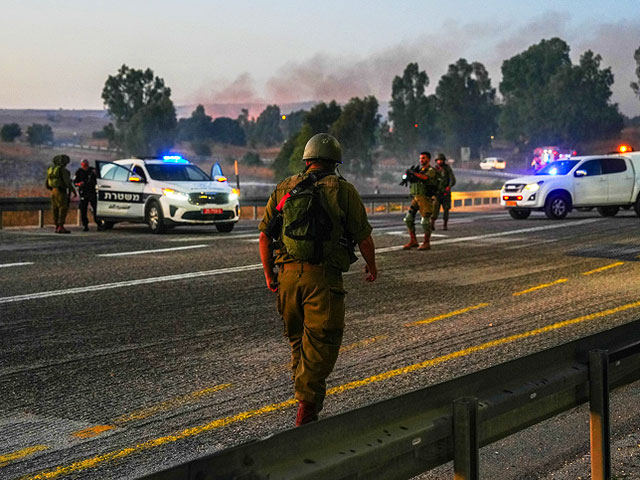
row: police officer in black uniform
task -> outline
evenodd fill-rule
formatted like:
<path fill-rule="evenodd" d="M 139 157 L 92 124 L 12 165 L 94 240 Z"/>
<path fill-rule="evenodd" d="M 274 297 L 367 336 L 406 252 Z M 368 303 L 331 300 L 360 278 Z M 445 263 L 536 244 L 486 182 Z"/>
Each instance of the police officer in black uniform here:
<path fill-rule="evenodd" d="M 102 223 L 97 219 L 96 214 L 97 203 L 96 192 L 97 175 L 94 168 L 90 167 L 87 159 L 81 160 L 81 167 L 75 172 L 74 183 L 78 188 L 80 196 L 79 208 L 81 215 L 81 219 L 83 226 L 83 231 L 89 231 L 88 225 L 89 223 L 87 212 L 88 206 L 91 205 L 94 218 L 99 230 L 102 228 Z"/>

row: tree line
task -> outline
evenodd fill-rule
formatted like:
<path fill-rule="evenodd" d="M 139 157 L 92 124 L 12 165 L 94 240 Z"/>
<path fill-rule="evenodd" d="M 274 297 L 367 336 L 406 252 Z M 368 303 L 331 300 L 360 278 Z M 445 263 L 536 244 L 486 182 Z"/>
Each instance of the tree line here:
<path fill-rule="evenodd" d="M 277 105 L 269 105 L 254 119 L 244 109 L 236 119 L 224 117 L 212 119 L 199 104 L 189 117 L 178 120 L 169 87 L 149 69 L 137 70 L 124 65 L 106 80 L 102 93 L 102 98 L 112 120 L 102 131 L 94 134 L 132 154 L 151 155 L 171 149 L 176 142 L 190 142 L 197 155 L 210 155 L 210 142 L 253 147 L 281 147 L 272 167 L 280 177 L 299 169 L 302 151 L 307 140 L 316 133 L 328 132 L 339 138 L 344 150 L 345 170 L 355 174 L 371 174 L 377 153 L 383 152 L 404 159 L 425 148 L 457 153 L 462 146 L 470 147 L 474 156 L 489 146 L 492 138 L 503 138 L 523 149 L 542 144 L 575 146 L 581 142 L 618 134 L 623 127 L 624 117 L 611 101 L 611 89 L 614 79 L 610 68 L 602 68 L 602 57 L 588 49 L 575 65 L 569 57 L 570 46 L 559 37 L 540 42 L 504 61 L 498 95 L 483 64 L 461 58 L 449 66 L 447 71 L 438 81 L 433 94 L 425 93 L 430 84 L 428 73 L 412 62 L 393 79 L 387 120 L 381 121 L 375 96 L 355 97 L 342 106 L 335 101 L 318 103 L 307 111 L 301 110 L 284 114 Z M 53 139 L 50 126 L 33 124 L 26 134 L 37 141 Z M 0 134 L 4 141 L 11 141 L 21 134 L 19 126 L 11 124 L 2 127 Z M 634 56 L 638 81 L 629 85 L 640 99 L 640 46 Z M 249 160 L 259 164 L 254 155 Z"/>

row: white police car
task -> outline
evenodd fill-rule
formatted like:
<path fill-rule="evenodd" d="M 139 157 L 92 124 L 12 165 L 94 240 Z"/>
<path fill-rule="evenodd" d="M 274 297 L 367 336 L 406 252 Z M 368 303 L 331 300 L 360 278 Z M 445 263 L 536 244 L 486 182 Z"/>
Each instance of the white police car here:
<path fill-rule="evenodd" d="M 239 218 L 238 191 L 229 186 L 218 164 L 214 165 L 211 176 L 179 155 L 151 158 L 131 158 L 111 162 L 97 161 L 97 215 L 104 223 L 106 229 L 112 228 L 115 223 L 120 221 L 147 223 L 153 233 L 162 233 L 168 228 L 178 225 L 197 225 L 214 224 L 219 232 L 230 232 Z"/>

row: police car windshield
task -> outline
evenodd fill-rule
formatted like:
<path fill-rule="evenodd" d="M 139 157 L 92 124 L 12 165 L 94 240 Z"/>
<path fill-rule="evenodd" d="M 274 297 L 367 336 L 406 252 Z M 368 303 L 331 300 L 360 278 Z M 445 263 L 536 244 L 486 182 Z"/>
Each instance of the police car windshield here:
<path fill-rule="evenodd" d="M 190 181 L 212 181 L 210 177 L 198 167 L 194 165 L 176 164 L 147 164 L 146 167 L 152 179 L 160 181 L 177 181 L 181 182 Z"/>
<path fill-rule="evenodd" d="M 569 173 L 572 169 L 578 162 L 578 160 L 564 160 L 562 161 L 558 161 L 552 162 L 548 164 L 536 173 L 536 175 L 565 175 Z"/>

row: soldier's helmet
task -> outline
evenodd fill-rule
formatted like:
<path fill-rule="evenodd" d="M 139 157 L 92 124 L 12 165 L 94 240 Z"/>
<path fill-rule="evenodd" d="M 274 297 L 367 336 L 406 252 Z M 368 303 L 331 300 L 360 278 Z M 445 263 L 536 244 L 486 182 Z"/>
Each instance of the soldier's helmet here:
<path fill-rule="evenodd" d="M 438 153 L 436 157 L 436 163 L 439 160 L 443 160 L 446 164 L 446 156 L 442 153 Z"/>
<path fill-rule="evenodd" d="M 337 139 L 330 135 L 325 133 L 321 133 L 315 135 L 309 140 L 305 146 L 302 160 L 322 160 L 340 164 L 342 164 L 342 149 L 340 144 Z"/>

